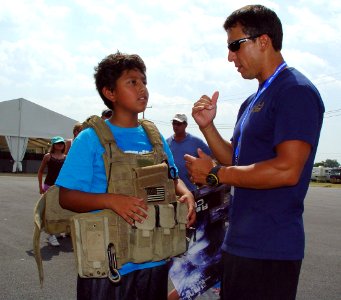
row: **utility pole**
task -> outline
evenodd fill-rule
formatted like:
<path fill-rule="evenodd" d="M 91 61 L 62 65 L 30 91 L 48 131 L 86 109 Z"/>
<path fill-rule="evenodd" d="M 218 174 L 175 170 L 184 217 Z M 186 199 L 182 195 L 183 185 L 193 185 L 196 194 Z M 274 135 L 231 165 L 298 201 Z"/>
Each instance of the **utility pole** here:
<path fill-rule="evenodd" d="M 145 116 L 145 111 L 143 111 L 143 117 L 142 117 L 144 120 Z M 146 109 L 148 108 L 152 108 L 152 106 L 147 106 Z"/>

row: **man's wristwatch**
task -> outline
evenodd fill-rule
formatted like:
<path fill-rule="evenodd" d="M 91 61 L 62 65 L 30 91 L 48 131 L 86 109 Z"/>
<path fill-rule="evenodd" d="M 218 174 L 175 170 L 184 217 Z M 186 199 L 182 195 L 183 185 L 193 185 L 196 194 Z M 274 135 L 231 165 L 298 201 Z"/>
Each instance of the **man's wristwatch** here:
<path fill-rule="evenodd" d="M 219 183 L 219 179 L 217 174 L 221 167 L 221 165 L 216 165 L 216 166 L 212 168 L 206 178 L 206 182 L 208 185 L 213 187 L 218 185 Z"/>

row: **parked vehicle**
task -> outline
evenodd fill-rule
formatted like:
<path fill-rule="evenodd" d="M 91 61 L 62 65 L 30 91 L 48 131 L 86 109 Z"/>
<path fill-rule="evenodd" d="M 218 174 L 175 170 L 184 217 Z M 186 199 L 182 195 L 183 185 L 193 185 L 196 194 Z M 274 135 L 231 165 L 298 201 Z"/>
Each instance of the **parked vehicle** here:
<path fill-rule="evenodd" d="M 334 168 L 336 169 L 332 169 L 330 175 L 330 182 L 333 183 L 341 183 L 341 168 Z"/>
<path fill-rule="evenodd" d="M 330 175 L 332 168 L 328 167 L 318 166 L 320 167 L 313 167 L 312 173 L 311 175 L 311 179 L 312 181 L 316 181 L 329 182 L 330 180 Z"/>

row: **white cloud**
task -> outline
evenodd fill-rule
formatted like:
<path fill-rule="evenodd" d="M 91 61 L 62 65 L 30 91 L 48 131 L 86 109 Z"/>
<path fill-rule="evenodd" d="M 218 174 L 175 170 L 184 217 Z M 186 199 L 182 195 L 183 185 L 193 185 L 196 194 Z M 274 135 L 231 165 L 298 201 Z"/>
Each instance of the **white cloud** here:
<path fill-rule="evenodd" d="M 95 89 L 93 77 L 94 67 L 102 58 L 118 49 L 124 52 L 140 54 L 147 64 L 148 86 L 150 90 L 150 106 L 145 113 L 148 118 L 159 121 L 158 126 L 169 136 L 172 131 L 169 120 L 179 109 L 190 115 L 193 102 L 203 94 L 211 95 L 216 89 L 220 91 L 219 108 L 216 121 L 226 138 L 230 137 L 240 103 L 257 89 L 257 82 L 243 80 L 232 64 L 227 61 L 226 36 L 222 26 L 228 14 L 239 7 L 249 4 L 261 3 L 275 10 L 281 19 L 284 27 L 284 43 L 283 54 L 288 63 L 303 72 L 316 84 L 325 100 L 327 110 L 340 108 L 340 67 L 339 51 L 341 44 L 341 1 L 304 0 L 279 2 L 275 1 L 252 1 L 244 0 L 237 2 L 221 0 L 210 1 L 206 0 L 142 1 L 94 0 L 55 1 L 39 0 L 12 0 L 3 2 L 0 11 L 0 67 L 2 71 L 0 78 L 0 101 L 23 97 L 81 121 L 91 114 L 100 113 L 104 106 Z M 336 117 L 326 122 L 327 129 L 331 123 L 333 132 L 341 131 L 340 120 Z M 334 142 L 329 131 L 324 130 L 321 147 Z M 190 130 L 194 133 L 200 135 L 194 121 L 190 121 Z M 341 163 L 341 145 L 337 144 L 338 150 Z"/>

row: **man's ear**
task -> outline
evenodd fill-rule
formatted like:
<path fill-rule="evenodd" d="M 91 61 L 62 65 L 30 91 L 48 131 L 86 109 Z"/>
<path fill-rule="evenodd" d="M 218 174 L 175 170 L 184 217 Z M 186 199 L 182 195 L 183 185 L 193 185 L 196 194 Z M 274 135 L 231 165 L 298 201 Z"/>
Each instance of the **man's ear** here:
<path fill-rule="evenodd" d="M 106 87 L 103 87 L 102 92 L 105 97 L 109 100 L 113 102 L 115 102 L 115 91 L 110 89 Z"/>
<path fill-rule="evenodd" d="M 271 42 L 271 40 L 267 34 L 264 34 L 260 36 L 259 39 L 261 46 L 261 47 L 263 50 L 270 46 Z"/>

